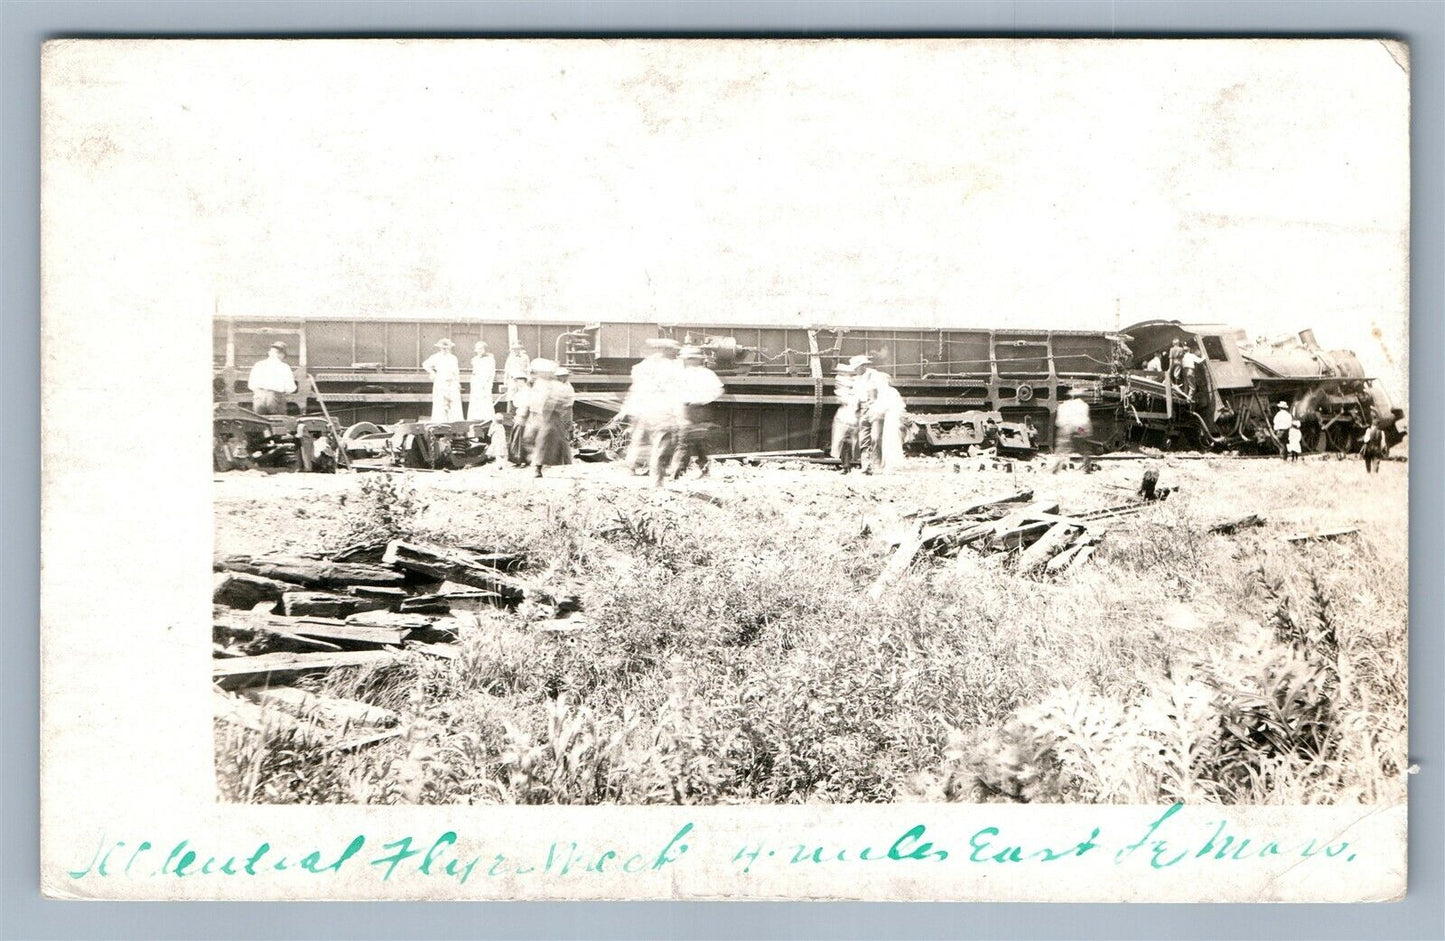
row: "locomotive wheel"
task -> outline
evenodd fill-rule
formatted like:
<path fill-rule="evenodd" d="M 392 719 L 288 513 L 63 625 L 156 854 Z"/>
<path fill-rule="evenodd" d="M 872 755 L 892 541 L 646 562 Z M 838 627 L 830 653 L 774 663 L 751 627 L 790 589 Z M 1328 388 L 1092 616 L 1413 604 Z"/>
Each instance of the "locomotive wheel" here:
<path fill-rule="evenodd" d="M 347 442 L 355 440 L 366 435 L 380 433 L 381 429 L 373 423 L 365 421 L 361 421 L 350 426 L 343 432 L 342 438 L 343 442 Z"/>
<path fill-rule="evenodd" d="M 1326 433 L 1328 441 L 1329 450 L 1344 454 L 1352 453 L 1355 449 L 1357 435 L 1353 426 L 1344 422 L 1339 422 L 1329 427 Z"/>

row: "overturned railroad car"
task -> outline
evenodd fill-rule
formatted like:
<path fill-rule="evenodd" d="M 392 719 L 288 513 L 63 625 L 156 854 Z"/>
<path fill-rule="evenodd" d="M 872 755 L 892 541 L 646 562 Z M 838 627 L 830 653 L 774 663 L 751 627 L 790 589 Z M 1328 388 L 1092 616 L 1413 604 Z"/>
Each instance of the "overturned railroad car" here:
<path fill-rule="evenodd" d="M 918 438 L 925 447 L 952 448 L 973 441 L 971 422 L 984 413 L 1016 432 L 1022 447 L 1052 448 L 1056 406 L 1076 388 L 1091 406 L 1094 448 L 1107 451 L 1133 442 L 1169 449 L 1275 449 L 1270 420 L 1276 402 L 1285 400 L 1302 424 L 1310 450 L 1353 450 L 1370 421 L 1390 408 L 1380 387 L 1365 375 L 1353 353 L 1321 349 L 1310 330 L 1275 343 L 1250 342 L 1239 328 L 1153 319 L 1117 332 L 669 323 L 336 318 L 232 316 L 214 319 L 215 400 L 246 406 L 248 370 L 275 340 L 287 342 L 299 387 L 289 406 L 296 415 L 318 410 L 312 381 L 340 425 L 409 423 L 429 413 L 430 385 L 421 365 L 441 337 L 453 340 L 466 382 L 474 342 L 486 340 L 500 372 L 511 344 L 520 342 L 531 356 L 554 358 L 572 372 L 578 423 L 602 424 L 618 411 L 628 388 L 631 368 L 646 354 L 646 340 L 662 336 L 700 346 L 724 384 L 714 447 L 730 453 L 826 446 L 834 410 L 833 379 L 837 364 L 862 353 L 890 375 L 923 433 Z M 1169 349 L 1176 340 L 1201 360 L 1190 383 L 1169 372 Z M 1157 354 L 1161 369 L 1148 369 Z"/>
<path fill-rule="evenodd" d="M 288 344 L 299 387 L 290 405 L 298 413 L 317 409 L 311 380 L 342 427 L 364 421 L 386 425 L 415 420 L 429 411 L 430 385 L 420 365 L 443 336 L 454 341 L 466 384 L 473 344 L 484 339 L 501 369 L 512 341 L 521 343 L 530 355 L 554 358 L 571 370 L 578 422 L 604 422 L 618 411 L 628 388 L 631 367 L 646 354 L 645 340 L 663 336 L 701 346 L 726 388 L 717 410 L 716 448 L 727 453 L 826 446 L 834 410 L 833 379 L 837 364 L 862 353 L 890 375 L 914 416 L 940 416 L 930 426 L 944 430 L 959 413 L 996 412 L 1002 421 L 1035 428 L 1040 447 L 1052 445 L 1055 408 L 1076 384 L 1096 406 L 1095 431 L 1105 438 L 1122 440 L 1123 431 L 1102 380 L 1125 369 L 1127 350 L 1120 337 L 1107 332 L 913 328 L 870 328 L 617 322 L 524 322 L 418 319 L 277 318 L 234 316 L 214 320 L 214 363 L 217 400 L 246 405 L 248 370 L 277 339 Z"/>

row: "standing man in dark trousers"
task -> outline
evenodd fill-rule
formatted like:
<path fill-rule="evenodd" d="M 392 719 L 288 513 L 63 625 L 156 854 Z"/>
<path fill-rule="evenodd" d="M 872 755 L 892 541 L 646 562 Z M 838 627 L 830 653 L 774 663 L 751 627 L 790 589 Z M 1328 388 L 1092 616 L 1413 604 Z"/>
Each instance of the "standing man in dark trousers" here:
<path fill-rule="evenodd" d="M 260 415 L 286 415 L 286 396 L 294 394 L 298 388 L 292 369 L 286 361 L 287 347 L 284 342 L 274 342 L 269 348 L 267 358 L 257 362 L 250 371 L 248 385 L 253 395 L 253 411 Z"/>

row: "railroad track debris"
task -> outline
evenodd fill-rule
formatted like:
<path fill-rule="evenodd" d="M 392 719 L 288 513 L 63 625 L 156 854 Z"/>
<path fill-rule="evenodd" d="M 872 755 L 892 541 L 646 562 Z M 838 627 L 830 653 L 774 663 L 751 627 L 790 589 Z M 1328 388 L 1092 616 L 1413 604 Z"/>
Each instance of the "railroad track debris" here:
<path fill-rule="evenodd" d="M 1087 561 L 1107 530 L 1106 522 L 1141 511 L 1146 504 L 1135 502 L 1064 515 L 1056 501 L 1034 499 L 1033 491 L 1025 490 L 980 501 L 956 510 L 919 510 L 904 517 L 912 521 L 909 531 L 899 539 L 893 555 L 869 591 L 870 599 L 879 599 L 888 586 L 923 554 L 954 558 L 966 549 L 981 554 L 1013 553 L 1014 570 L 1022 575 L 1061 574 Z"/>
<path fill-rule="evenodd" d="M 337 669 L 385 666 L 410 656 L 457 659 L 463 635 L 480 629 L 479 613 L 489 609 L 514 609 L 535 620 L 532 628 L 549 635 L 586 626 L 578 614 L 582 603 L 575 595 L 541 584 L 527 571 L 530 560 L 522 553 L 481 546 L 447 547 L 413 541 L 394 540 L 353 545 L 333 553 L 222 557 L 214 563 L 212 659 L 216 719 L 256 731 L 292 734 L 300 741 L 329 748 L 355 748 L 400 735 L 394 713 L 364 703 L 317 696 L 289 685 L 298 679 Z"/>

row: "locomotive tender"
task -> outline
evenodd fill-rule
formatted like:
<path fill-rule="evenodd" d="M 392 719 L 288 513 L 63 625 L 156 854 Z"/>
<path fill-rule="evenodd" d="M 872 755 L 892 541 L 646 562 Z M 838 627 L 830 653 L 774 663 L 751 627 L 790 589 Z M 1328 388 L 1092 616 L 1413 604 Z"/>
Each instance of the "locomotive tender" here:
<path fill-rule="evenodd" d="M 500 368 L 512 340 L 520 341 L 532 356 L 552 356 L 572 372 L 578 422 L 604 422 L 618 410 L 627 391 L 631 368 L 645 353 L 645 340 L 662 336 L 702 346 L 724 384 L 715 447 L 726 452 L 745 452 L 825 446 L 833 410 L 832 385 L 835 365 L 857 354 L 868 353 L 902 393 L 927 445 L 948 446 L 950 428 L 974 427 L 980 413 L 996 413 L 1002 422 L 1033 429 L 1039 447 L 1053 447 L 1055 408 L 1076 387 L 1090 404 L 1097 448 L 1112 449 L 1130 443 L 1203 449 L 1274 448 L 1268 426 L 1273 402 L 1284 397 L 1309 424 L 1313 448 L 1349 449 L 1385 402 L 1351 353 L 1322 351 L 1307 330 L 1294 345 L 1264 351 L 1247 344 L 1240 329 L 1151 320 L 1119 331 L 850 327 L 618 322 L 565 322 L 228 316 L 213 320 L 215 400 L 245 406 L 248 369 L 278 339 L 288 344 L 299 387 L 290 404 L 299 415 L 315 410 L 312 379 L 340 424 L 411 422 L 429 412 L 430 382 L 420 365 L 442 336 L 454 341 L 466 375 L 474 342 L 485 339 Z M 1204 359 L 1192 400 L 1143 365 L 1177 336 Z"/>

